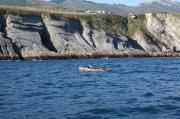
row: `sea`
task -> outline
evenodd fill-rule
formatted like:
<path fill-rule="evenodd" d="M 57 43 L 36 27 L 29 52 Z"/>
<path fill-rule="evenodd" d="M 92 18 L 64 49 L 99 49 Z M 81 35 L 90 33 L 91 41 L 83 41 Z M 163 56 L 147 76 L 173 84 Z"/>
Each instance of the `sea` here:
<path fill-rule="evenodd" d="M 0 119 L 180 119 L 180 58 L 160 58 L 124 58 L 106 59 L 108 58 L 100 59 L 75 59 L 69 60 L 25 61 L 0 61 Z M 78 67 L 82 67 L 89 65 L 100 68 L 109 68 L 113 71 L 105 72 L 83 72 L 79 71 Z"/>

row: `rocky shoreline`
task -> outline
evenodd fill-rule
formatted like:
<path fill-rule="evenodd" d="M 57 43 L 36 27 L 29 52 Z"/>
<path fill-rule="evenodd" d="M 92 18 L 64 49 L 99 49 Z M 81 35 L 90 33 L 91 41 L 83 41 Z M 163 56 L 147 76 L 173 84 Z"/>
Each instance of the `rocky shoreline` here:
<path fill-rule="evenodd" d="M 132 14 L 126 15 L 82 15 L 75 15 L 57 14 L 60 16 L 46 15 L 44 14 L 38 15 L 10 14 L 0 13 L 0 60 L 30 60 L 35 59 L 39 60 L 44 59 L 68 59 L 91 58 L 102 58 L 107 57 L 111 58 L 124 57 L 180 57 L 180 17 L 176 15 L 172 14 L 160 13 L 155 14 L 149 13 L 142 15 L 137 15 L 134 18 Z"/>
<path fill-rule="evenodd" d="M 66 54 L 56 54 L 49 56 L 45 55 L 29 57 L 25 57 L 21 58 L 17 57 L 0 57 L 0 61 L 3 60 L 47 60 L 64 59 L 93 59 L 106 58 L 104 59 L 113 58 L 117 58 L 134 57 L 139 58 L 143 57 L 141 58 L 150 57 L 180 57 L 180 53 L 172 52 L 133 52 L 135 51 L 131 52 L 127 51 L 129 52 L 121 52 L 105 53 L 97 53 L 97 52 L 82 54 L 68 54 L 70 53 Z"/>

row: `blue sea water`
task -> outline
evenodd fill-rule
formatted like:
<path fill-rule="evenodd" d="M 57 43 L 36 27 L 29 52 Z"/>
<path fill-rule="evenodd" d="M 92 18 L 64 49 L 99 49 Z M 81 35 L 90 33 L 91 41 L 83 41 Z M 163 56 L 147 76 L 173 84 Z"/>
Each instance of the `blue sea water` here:
<path fill-rule="evenodd" d="M 0 119 L 180 119 L 180 58 L 119 58 L 117 59 L 92 59 L 70 60 L 33 61 L 18 61 L 20 62 L 4 61 L 0 62 Z M 112 68 L 112 72 L 79 72 L 78 66 L 84 66 L 91 64 L 98 67 Z"/>

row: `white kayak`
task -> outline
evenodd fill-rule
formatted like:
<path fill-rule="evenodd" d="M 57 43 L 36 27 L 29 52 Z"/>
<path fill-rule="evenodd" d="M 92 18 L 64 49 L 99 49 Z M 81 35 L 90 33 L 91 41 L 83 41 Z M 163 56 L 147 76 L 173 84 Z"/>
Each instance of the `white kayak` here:
<path fill-rule="evenodd" d="M 111 71 L 111 69 L 100 68 L 96 68 L 84 67 L 79 67 L 79 70 L 83 72 L 104 72 Z"/>

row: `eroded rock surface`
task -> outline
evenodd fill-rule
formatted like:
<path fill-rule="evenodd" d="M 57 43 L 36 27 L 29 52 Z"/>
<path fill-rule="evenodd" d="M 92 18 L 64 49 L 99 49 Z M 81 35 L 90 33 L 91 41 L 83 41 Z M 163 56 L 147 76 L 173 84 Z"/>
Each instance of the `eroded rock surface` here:
<path fill-rule="evenodd" d="M 40 17 L 32 16 L 17 16 L 9 15 L 6 20 L 6 25 L 7 25 L 6 29 L 7 35 L 17 47 L 19 50 L 23 58 L 24 57 L 37 57 L 43 55 L 47 55 L 47 56 L 51 55 L 51 47 L 49 41 L 49 39 L 45 36 L 47 35 L 44 26 Z M 49 47 L 46 47 L 47 46 Z"/>
<path fill-rule="evenodd" d="M 89 51 L 90 52 L 94 51 L 99 52 L 111 52 L 115 50 L 119 50 L 119 51 L 131 49 L 136 49 L 140 50 L 142 49 L 138 44 L 137 42 L 124 36 L 120 34 L 115 36 L 111 35 L 108 35 L 106 32 L 94 30 L 90 29 L 89 26 L 83 21 L 82 23 L 81 21 L 76 19 L 62 20 L 56 20 L 48 17 L 44 17 L 44 22 L 50 35 L 50 38 L 58 53 L 64 53 L 71 52 L 69 53 L 85 52 Z"/>
<path fill-rule="evenodd" d="M 65 21 L 63 20 L 55 20 L 51 18 L 47 17 L 45 17 L 44 20 L 45 26 L 46 24 L 47 31 L 48 31 L 50 36 L 50 40 L 51 40 L 58 53 L 67 53 L 71 52 L 72 53 L 85 52 L 93 50 L 93 48 L 91 46 L 82 35 L 82 33 L 83 29 L 79 20 L 75 19 L 70 19 Z"/>
<path fill-rule="evenodd" d="M 81 57 L 79 58 L 88 57 L 115 56 L 179 56 L 180 46 L 180 19 L 178 16 L 171 14 L 153 14 L 149 13 L 144 15 L 145 26 L 134 32 L 131 37 L 124 35 L 120 33 L 112 34 L 107 33 L 102 30 L 98 30 L 91 28 L 85 20 L 75 18 L 61 19 L 56 19 L 48 16 L 42 15 L 43 16 L 4 15 L 0 14 L 0 59 L 21 59 L 46 58 L 46 59 L 54 57 L 55 58 L 66 58 Z"/>
<path fill-rule="evenodd" d="M 3 59 L 17 59 L 18 57 L 18 56 L 15 45 L 12 43 L 11 39 L 8 39 L 4 33 L 2 33 L 4 30 L 4 24 L 5 20 L 3 15 L 1 13 L 0 16 L 0 58 Z"/>
<path fill-rule="evenodd" d="M 150 33 L 157 39 L 158 39 L 159 43 L 161 43 L 161 45 L 159 45 L 162 51 L 171 51 L 175 50 L 180 51 L 180 19 L 174 15 L 170 14 L 156 14 L 154 15 L 151 13 L 147 14 L 146 13 L 146 18 L 147 22 L 146 26 Z"/>

